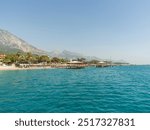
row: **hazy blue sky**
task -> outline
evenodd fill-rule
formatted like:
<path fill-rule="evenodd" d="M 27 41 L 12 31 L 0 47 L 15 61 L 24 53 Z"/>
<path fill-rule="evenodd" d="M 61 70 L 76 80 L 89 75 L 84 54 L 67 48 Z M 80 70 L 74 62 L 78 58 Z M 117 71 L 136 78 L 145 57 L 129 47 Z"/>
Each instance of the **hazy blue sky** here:
<path fill-rule="evenodd" d="M 56 50 L 67 50 L 81 53 L 87 55 L 93 55 L 97 56 L 101 58 L 112 59 L 118 60 L 123 59 L 132 63 L 144 64 L 149 63 L 150 65 L 150 1 L 148 0 L 0 0 L 0 28 L 7 30 L 15 34 L 33 45 L 37 47 L 49 51 Z"/>

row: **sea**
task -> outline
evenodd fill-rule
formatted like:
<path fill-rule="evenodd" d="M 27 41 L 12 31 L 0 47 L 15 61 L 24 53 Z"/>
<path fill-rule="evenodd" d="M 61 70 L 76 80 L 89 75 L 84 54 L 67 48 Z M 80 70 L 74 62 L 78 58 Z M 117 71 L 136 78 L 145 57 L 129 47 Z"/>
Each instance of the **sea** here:
<path fill-rule="evenodd" d="M 121 66 L 101 68 L 92 67 L 88 67 L 83 69 L 57 69 L 25 70 L 0 71 L 0 113 L 150 113 L 150 66 L 146 65 L 144 66 L 140 66 Z"/>

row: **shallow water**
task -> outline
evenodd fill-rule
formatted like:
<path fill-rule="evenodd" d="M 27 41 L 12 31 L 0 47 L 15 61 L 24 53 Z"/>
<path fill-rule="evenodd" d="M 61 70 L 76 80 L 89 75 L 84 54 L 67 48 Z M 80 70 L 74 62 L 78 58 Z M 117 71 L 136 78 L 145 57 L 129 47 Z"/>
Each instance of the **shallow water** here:
<path fill-rule="evenodd" d="M 99 113 L 104 112 L 131 112 L 135 113 L 140 112 L 150 112 L 150 66 L 121 66 L 119 67 L 97 68 L 91 67 L 83 69 L 60 69 L 32 70 L 10 71 L 0 71 L 0 112 L 30 112 L 28 113 L 37 112 L 56 112 L 60 113 L 65 112 L 86 112 L 90 113 L 97 112 Z"/>

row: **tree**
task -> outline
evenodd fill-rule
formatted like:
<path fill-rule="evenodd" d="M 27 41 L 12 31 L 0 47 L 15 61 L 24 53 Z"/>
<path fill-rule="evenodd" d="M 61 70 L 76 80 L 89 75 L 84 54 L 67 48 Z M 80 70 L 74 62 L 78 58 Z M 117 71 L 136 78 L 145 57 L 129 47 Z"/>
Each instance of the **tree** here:
<path fill-rule="evenodd" d="M 97 60 L 92 60 L 88 62 L 91 64 L 98 64 L 100 62 Z"/>
<path fill-rule="evenodd" d="M 56 57 L 53 57 L 51 60 L 52 63 L 60 63 L 61 61 L 62 60 Z"/>
<path fill-rule="evenodd" d="M 84 62 L 87 60 L 84 58 L 78 58 L 77 61 Z"/>
<path fill-rule="evenodd" d="M 49 56 L 44 55 L 40 56 L 39 61 L 40 62 L 44 62 L 49 63 L 50 62 L 50 58 L 48 57 Z"/>
<path fill-rule="evenodd" d="M 62 59 L 64 58 L 60 59 L 61 63 L 65 63 L 70 62 L 66 59 Z"/>
<path fill-rule="evenodd" d="M 16 62 L 17 59 L 16 59 L 15 55 L 9 55 L 11 54 L 7 55 L 3 60 L 3 63 L 7 64 L 11 64 L 15 62 Z"/>
<path fill-rule="evenodd" d="M 8 65 L 12 64 L 12 61 L 9 59 L 4 59 L 3 62 L 4 63 Z"/>

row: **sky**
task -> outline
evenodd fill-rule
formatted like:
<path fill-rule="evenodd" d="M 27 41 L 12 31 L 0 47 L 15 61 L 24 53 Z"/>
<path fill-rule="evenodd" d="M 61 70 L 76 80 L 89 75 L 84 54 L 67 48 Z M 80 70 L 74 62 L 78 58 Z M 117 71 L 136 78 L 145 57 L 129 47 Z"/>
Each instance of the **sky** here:
<path fill-rule="evenodd" d="M 16 35 L 31 44 L 39 48 L 47 51 L 60 50 L 66 50 L 80 53 L 91 56 L 96 56 L 103 59 L 120 60 L 124 60 L 131 63 L 136 64 L 150 64 L 150 0 L 0 0 L 0 28 L 8 31 Z"/>

